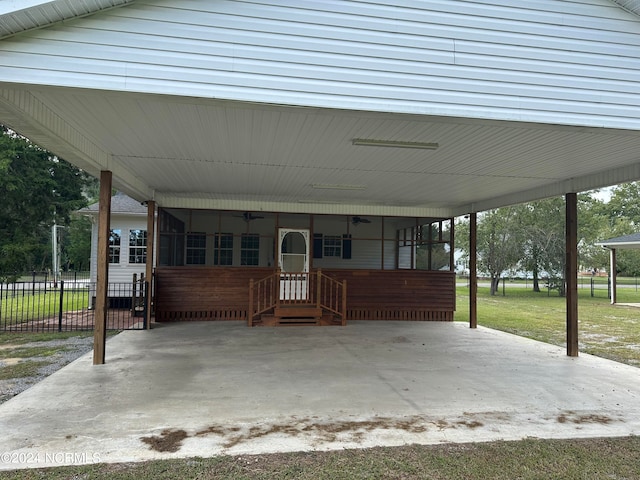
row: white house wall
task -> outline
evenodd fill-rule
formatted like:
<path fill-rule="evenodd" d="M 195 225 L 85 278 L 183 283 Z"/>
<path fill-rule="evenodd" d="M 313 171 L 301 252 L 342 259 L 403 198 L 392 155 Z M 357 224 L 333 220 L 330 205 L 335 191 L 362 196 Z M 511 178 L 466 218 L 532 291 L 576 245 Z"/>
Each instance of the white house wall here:
<path fill-rule="evenodd" d="M 450 0 L 385 2 L 379 1 L 245 1 L 147 0 L 5 39 L 0 44 L 0 79 L 5 82 L 182 95 L 198 97 L 348 109 L 640 129 L 640 92 L 636 85 L 640 71 L 640 33 L 638 17 L 605 0 L 560 1 L 540 0 L 526 2 Z"/>
<path fill-rule="evenodd" d="M 139 278 L 145 271 L 145 264 L 129 264 L 129 231 L 138 229 L 147 230 L 147 221 L 146 216 L 137 216 L 112 214 L 110 222 L 110 230 L 121 230 L 120 264 L 109 264 L 108 283 L 131 283 L 133 278 L 133 274 L 137 274 Z M 94 221 L 92 228 L 91 253 L 90 264 L 90 275 L 92 283 L 97 281 L 97 222 Z"/>

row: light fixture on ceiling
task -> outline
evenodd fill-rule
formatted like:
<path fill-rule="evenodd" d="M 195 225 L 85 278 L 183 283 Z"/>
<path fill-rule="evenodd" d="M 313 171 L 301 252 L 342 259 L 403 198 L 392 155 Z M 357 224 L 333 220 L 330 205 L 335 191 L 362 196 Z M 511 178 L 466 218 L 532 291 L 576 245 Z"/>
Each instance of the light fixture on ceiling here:
<path fill-rule="evenodd" d="M 421 142 L 401 141 L 388 140 L 368 139 L 354 138 L 351 145 L 358 146 L 388 147 L 433 150 L 440 148 L 438 143 Z"/>
<path fill-rule="evenodd" d="M 344 190 L 366 190 L 366 185 L 342 184 L 312 184 L 311 187 L 315 189 L 323 189 Z"/>

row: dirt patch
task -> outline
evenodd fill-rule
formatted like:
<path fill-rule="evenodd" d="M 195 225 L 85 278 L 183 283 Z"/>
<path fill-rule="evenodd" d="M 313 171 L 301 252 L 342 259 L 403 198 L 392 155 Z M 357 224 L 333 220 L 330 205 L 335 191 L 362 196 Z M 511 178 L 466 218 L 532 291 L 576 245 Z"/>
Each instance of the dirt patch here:
<path fill-rule="evenodd" d="M 183 430 L 165 430 L 159 435 L 147 437 L 142 437 L 141 440 L 142 441 L 150 446 L 150 449 L 160 452 L 177 452 L 182 446 L 182 442 L 190 436 Z"/>
<path fill-rule="evenodd" d="M 614 421 L 612 418 L 604 415 L 594 414 L 585 414 L 581 415 L 571 411 L 570 411 L 559 414 L 556 418 L 556 421 L 562 424 L 566 423 L 581 424 L 591 424 L 596 423 L 605 425 L 610 423 Z"/>

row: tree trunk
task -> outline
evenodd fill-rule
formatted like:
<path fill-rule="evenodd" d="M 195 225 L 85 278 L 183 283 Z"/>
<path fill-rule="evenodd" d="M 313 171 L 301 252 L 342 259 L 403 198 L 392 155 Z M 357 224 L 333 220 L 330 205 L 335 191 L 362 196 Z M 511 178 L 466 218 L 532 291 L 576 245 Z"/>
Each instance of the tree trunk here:
<path fill-rule="evenodd" d="M 539 272 L 537 266 L 535 266 L 532 273 L 533 275 L 533 291 L 538 293 L 540 292 L 539 281 Z"/>
<path fill-rule="evenodd" d="M 499 286 L 500 278 L 499 276 L 493 276 L 491 277 L 490 296 L 494 296 L 498 290 Z"/>

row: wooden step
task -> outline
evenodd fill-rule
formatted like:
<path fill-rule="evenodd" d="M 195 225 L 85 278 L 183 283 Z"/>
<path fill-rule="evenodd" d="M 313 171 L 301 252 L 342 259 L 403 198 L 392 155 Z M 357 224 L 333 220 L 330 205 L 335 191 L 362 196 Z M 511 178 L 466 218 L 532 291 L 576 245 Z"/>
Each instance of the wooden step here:
<path fill-rule="evenodd" d="M 274 312 L 274 316 L 281 319 L 290 318 L 297 318 L 301 319 L 306 318 L 315 318 L 319 319 L 323 316 L 322 308 L 318 307 L 315 305 L 289 305 L 285 306 L 280 306 L 275 308 Z"/>

